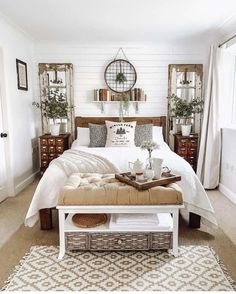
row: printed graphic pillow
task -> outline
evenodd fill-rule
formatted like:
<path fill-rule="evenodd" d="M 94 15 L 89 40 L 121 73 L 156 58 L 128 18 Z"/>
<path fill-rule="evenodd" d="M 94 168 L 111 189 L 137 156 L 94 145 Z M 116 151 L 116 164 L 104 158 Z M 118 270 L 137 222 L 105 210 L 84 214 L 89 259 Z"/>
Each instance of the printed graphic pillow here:
<path fill-rule="evenodd" d="M 118 122 L 106 121 L 107 133 L 106 147 L 134 147 L 135 145 L 134 141 L 135 133 L 136 121 L 132 122 Z"/>

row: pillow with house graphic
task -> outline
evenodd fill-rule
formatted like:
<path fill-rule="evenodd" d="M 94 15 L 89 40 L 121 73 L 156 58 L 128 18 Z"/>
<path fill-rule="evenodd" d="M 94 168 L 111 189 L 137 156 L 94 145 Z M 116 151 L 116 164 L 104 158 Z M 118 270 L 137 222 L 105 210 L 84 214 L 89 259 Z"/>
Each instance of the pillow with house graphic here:
<path fill-rule="evenodd" d="M 118 122 L 106 121 L 107 132 L 107 136 L 106 143 L 105 147 L 135 147 L 135 141 L 134 143 L 135 133 L 136 121 L 130 122 Z"/>

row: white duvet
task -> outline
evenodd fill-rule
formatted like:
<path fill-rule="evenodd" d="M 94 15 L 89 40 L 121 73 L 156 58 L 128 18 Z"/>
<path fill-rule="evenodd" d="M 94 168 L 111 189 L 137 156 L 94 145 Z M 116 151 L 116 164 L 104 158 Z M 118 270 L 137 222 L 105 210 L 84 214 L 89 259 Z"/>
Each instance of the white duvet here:
<path fill-rule="evenodd" d="M 129 170 L 128 165 L 129 161 L 133 162 L 138 158 L 145 162 L 148 156 L 147 152 L 137 147 L 130 148 L 121 147 L 91 148 L 80 146 L 73 144 L 72 149 L 67 151 L 59 158 L 52 161 L 39 183 L 36 190 L 29 208 L 25 221 L 25 225 L 32 227 L 38 219 L 38 211 L 43 208 L 56 207 L 60 189 L 64 184 L 71 173 L 75 172 L 87 172 L 114 173 L 118 171 L 124 172 Z M 160 157 L 164 159 L 163 165 L 169 167 L 173 173 L 181 175 L 182 179 L 178 184 L 182 189 L 185 208 L 188 212 L 192 212 L 202 216 L 202 221 L 208 221 L 209 224 L 217 225 L 213 209 L 206 193 L 198 178 L 189 164 L 182 158 L 170 150 L 167 144 L 163 143 L 160 148 L 153 151 L 152 157 Z"/>

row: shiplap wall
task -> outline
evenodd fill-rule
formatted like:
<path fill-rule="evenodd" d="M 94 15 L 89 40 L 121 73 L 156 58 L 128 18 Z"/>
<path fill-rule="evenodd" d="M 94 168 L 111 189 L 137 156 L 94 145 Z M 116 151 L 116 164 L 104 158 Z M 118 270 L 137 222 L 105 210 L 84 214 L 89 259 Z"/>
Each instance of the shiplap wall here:
<path fill-rule="evenodd" d="M 54 45 L 40 44 L 35 46 L 34 62 L 35 68 L 35 95 L 38 95 L 38 63 L 43 63 L 47 62 L 56 63 L 72 63 L 74 68 L 74 90 L 75 114 L 85 116 L 119 116 L 119 107 L 118 103 L 105 105 L 105 113 L 102 115 L 98 103 L 90 103 L 93 99 L 93 89 L 105 87 L 104 76 L 104 71 L 107 64 L 114 59 L 120 46 L 91 46 Z M 127 46 L 122 46 L 128 59 L 134 66 L 137 72 L 137 83 L 134 87 L 143 88 L 148 98 L 147 103 L 140 104 L 140 110 L 138 116 L 153 116 L 166 115 L 167 103 L 166 99 L 168 87 L 168 64 L 185 63 L 202 63 L 206 65 L 208 54 L 208 47 L 200 46 L 187 47 L 183 46 L 138 46 Z M 137 115 L 133 106 L 131 104 L 130 109 L 130 116 Z"/>

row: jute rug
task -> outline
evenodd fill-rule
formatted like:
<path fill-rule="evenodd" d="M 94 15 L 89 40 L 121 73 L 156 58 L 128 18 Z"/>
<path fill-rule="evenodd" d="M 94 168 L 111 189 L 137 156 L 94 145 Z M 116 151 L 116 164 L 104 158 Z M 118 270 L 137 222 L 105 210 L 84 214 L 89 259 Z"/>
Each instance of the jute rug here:
<path fill-rule="evenodd" d="M 137 291 L 185 291 L 189 290 L 212 291 L 220 291 L 218 290 L 230 291 L 235 290 L 235 284 L 229 277 L 212 250 L 207 246 L 180 246 L 180 255 L 176 258 L 167 252 L 159 251 L 152 251 L 86 252 L 67 252 L 63 260 L 58 261 L 58 247 L 50 246 L 33 246 L 30 251 L 22 260 L 20 264 L 12 275 L 8 280 L 3 290 L 12 291 L 21 291 L 34 290 L 38 291 L 57 290 L 82 290 L 87 291 L 91 290 L 110 291 L 118 290 Z"/>

